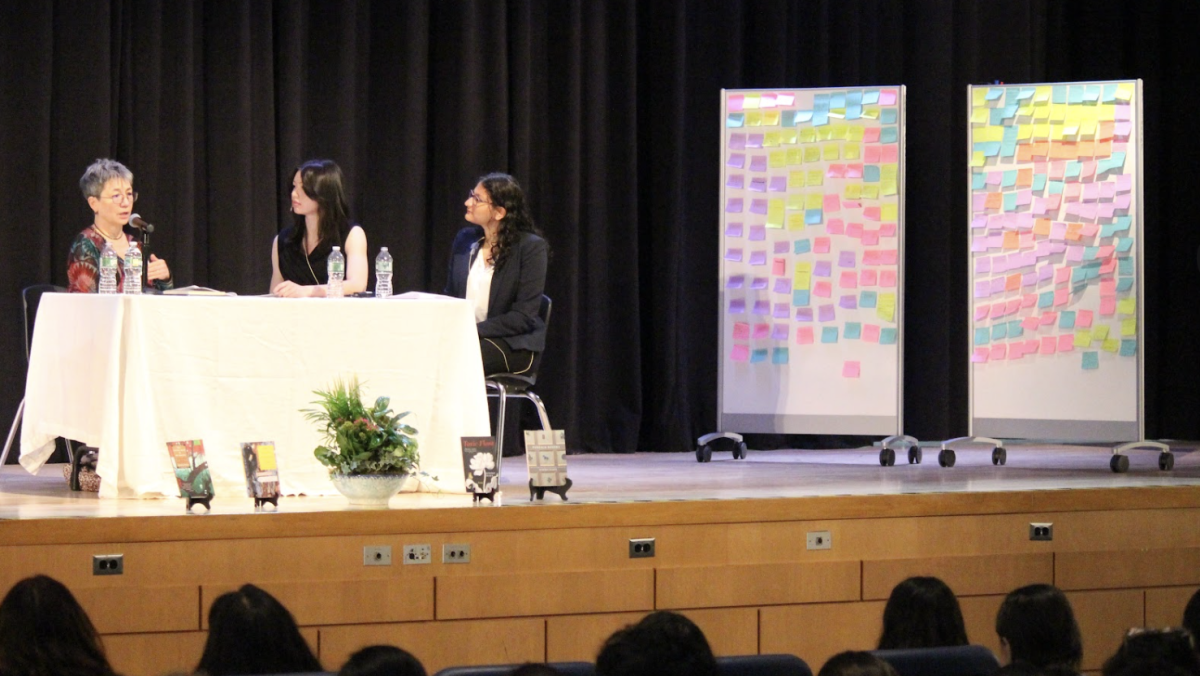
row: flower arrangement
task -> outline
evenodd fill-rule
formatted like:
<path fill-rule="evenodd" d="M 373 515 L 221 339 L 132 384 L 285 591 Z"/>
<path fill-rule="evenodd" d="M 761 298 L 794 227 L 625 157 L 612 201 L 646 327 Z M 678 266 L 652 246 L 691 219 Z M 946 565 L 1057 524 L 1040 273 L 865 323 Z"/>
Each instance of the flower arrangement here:
<path fill-rule="evenodd" d="M 418 443 L 415 437 L 417 430 L 401 421 L 409 412 L 394 415 L 389 407 L 390 397 L 380 395 L 371 408 L 362 403 L 361 386 L 356 376 L 348 383 L 339 378 L 325 391 L 313 391 L 320 398 L 313 403 L 321 408 L 301 410 L 307 420 L 317 423 L 322 429 L 325 442 L 314 450 L 315 457 L 330 469 L 331 474 L 353 475 L 374 474 L 412 474 L 419 463 Z"/>

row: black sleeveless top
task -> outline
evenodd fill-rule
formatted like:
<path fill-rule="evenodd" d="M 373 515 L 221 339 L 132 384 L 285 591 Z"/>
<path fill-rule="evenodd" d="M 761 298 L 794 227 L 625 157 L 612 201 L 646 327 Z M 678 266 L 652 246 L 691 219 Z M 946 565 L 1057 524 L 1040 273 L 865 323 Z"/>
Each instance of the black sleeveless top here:
<path fill-rule="evenodd" d="M 277 247 L 279 270 L 283 279 L 301 285 L 323 285 L 328 282 L 327 259 L 335 243 L 323 239 L 306 258 L 304 251 L 304 239 L 302 235 L 295 241 L 291 242 L 294 226 L 288 226 L 278 234 Z M 344 242 L 339 244 L 345 254 Z"/>

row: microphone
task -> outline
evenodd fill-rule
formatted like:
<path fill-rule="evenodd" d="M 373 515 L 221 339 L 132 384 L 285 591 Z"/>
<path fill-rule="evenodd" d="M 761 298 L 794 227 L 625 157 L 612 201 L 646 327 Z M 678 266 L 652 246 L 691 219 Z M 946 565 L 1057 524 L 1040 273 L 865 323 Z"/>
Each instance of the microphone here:
<path fill-rule="evenodd" d="M 155 229 L 154 225 L 141 218 L 139 214 L 133 213 L 129 220 L 129 225 L 133 227 L 144 231 L 147 233 L 153 233 Z"/>

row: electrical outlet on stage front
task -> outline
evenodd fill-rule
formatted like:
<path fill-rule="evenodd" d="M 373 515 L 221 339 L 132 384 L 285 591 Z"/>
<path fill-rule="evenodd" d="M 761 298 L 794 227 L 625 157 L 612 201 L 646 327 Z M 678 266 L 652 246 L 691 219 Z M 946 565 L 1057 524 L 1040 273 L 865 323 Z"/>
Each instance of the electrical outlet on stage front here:
<path fill-rule="evenodd" d="M 93 575 L 123 575 L 123 554 L 111 554 L 109 555 L 94 555 L 92 560 L 93 566 Z"/>
<path fill-rule="evenodd" d="M 832 548 L 832 537 L 830 531 L 815 531 L 807 533 L 807 549 L 812 550 L 827 550 Z"/>
<path fill-rule="evenodd" d="M 371 566 L 390 566 L 392 563 L 392 551 L 390 546 L 381 545 L 379 546 L 364 546 L 363 553 L 364 565 Z"/>
<path fill-rule="evenodd" d="M 655 555 L 655 538 L 637 538 L 629 540 L 629 558 L 653 558 Z"/>
<path fill-rule="evenodd" d="M 416 545 L 405 545 L 403 552 L 403 562 L 405 565 L 414 564 L 429 564 L 432 562 L 431 545 L 427 544 L 420 544 Z"/>
<path fill-rule="evenodd" d="M 471 552 L 470 545 L 465 543 L 458 544 L 443 544 L 443 551 L 442 562 L 447 564 L 456 563 L 470 563 Z"/>
<path fill-rule="evenodd" d="M 1029 523 L 1029 539 L 1032 541 L 1053 541 L 1053 523 Z"/>

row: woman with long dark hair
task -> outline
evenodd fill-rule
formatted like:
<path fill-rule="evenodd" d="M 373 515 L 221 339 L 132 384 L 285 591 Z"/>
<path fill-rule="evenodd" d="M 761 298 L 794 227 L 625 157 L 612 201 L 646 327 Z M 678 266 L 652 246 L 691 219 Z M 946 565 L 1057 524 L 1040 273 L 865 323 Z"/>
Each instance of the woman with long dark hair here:
<path fill-rule="evenodd" d="M 0 674 L 7 676 L 115 676 L 107 660 L 99 635 L 86 613 L 63 583 L 44 575 L 38 575 L 20 581 L 13 586 L 0 604 Z"/>
<path fill-rule="evenodd" d="M 272 246 L 272 277 L 270 289 L 273 295 L 284 297 L 324 297 L 328 280 L 327 259 L 334 246 L 341 246 L 346 262 L 343 290 L 347 295 L 365 290 L 368 278 L 367 241 L 364 229 L 351 223 L 342 172 L 333 160 L 308 160 L 300 165 L 294 175 L 291 193 L 291 210 L 295 215 L 294 224 L 279 232 Z"/>
<path fill-rule="evenodd" d="M 278 674 L 322 671 L 322 667 L 301 634 L 290 612 L 273 596 L 253 584 L 246 584 L 236 591 L 223 594 L 214 600 L 209 612 L 209 630 L 205 647 L 196 671 L 209 676 L 230 676 L 252 674 Z"/>
<path fill-rule="evenodd" d="M 549 247 L 528 211 L 523 190 L 512 176 L 502 173 L 491 173 L 482 177 L 467 195 L 465 219 L 472 225 L 460 230 L 453 245 L 445 294 L 467 299 L 474 309 L 485 374 L 524 372 L 531 368 L 535 354 L 544 349 L 546 327 L 539 314 L 545 284 Z"/>
<path fill-rule="evenodd" d="M 911 577 L 899 583 L 892 591 L 883 612 L 883 628 L 877 649 L 905 649 L 943 647 L 967 645 L 968 639 L 960 607 L 954 592 L 941 580 L 935 577 Z"/>
<path fill-rule="evenodd" d="M 1082 659 L 1082 643 L 1081 634 L 1068 599 L 1058 588 L 1047 584 L 1034 584 L 1019 588 L 1009 593 L 1001 604 L 996 620 L 996 631 L 999 636 L 1003 661 L 1007 663 L 1026 663 L 1053 674 L 1078 674 Z"/>

